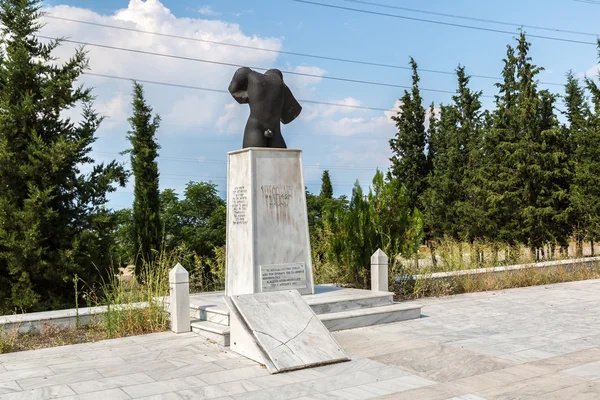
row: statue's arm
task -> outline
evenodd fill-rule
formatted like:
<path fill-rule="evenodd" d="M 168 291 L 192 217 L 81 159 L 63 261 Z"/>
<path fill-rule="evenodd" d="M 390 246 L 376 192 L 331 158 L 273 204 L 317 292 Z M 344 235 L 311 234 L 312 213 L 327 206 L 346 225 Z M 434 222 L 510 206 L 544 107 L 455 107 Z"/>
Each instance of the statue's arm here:
<path fill-rule="evenodd" d="M 234 75 L 228 89 L 231 94 L 236 101 L 241 104 L 249 103 L 247 90 L 248 84 L 248 76 L 252 70 L 247 67 L 242 67 L 237 70 Z"/>
<path fill-rule="evenodd" d="M 297 118 L 301 112 L 302 108 L 298 102 L 293 95 L 290 89 L 284 84 L 284 101 L 282 109 L 281 120 L 282 124 L 288 124 Z"/>

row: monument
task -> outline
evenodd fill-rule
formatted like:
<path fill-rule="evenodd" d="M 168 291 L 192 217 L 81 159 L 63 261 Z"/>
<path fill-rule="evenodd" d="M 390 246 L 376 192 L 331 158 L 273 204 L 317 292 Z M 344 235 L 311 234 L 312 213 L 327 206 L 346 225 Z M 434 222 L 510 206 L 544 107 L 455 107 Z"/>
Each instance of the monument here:
<path fill-rule="evenodd" d="M 314 289 L 301 150 L 287 149 L 281 132 L 280 123 L 286 124 L 294 120 L 300 113 L 302 109 L 285 83 L 281 71 L 273 69 L 262 74 L 245 67 L 236 71 L 229 87 L 230 94 L 241 104 L 249 103 L 250 115 L 244 131 L 243 149 L 228 153 L 228 171 L 226 296 L 295 289 L 301 294 L 313 294 Z"/>
<path fill-rule="evenodd" d="M 347 355 L 329 332 L 419 318 L 421 305 L 394 303 L 394 293 L 388 291 L 388 260 L 383 252 L 378 251 L 372 260 L 373 290 L 344 288 L 333 285 L 314 285 L 301 150 L 288 149 L 279 126 L 291 122 L 300 115 L 302 108 L 285 83 L 281 72 L 273 69 L 261 74 L 246 68 L 240 68 L 235 73 L 228 90 L 239 103 L 250 105 L 250 115 L 244 131 L 243 149 L 230 152 L 228 158 L 226 258 L 225 292 L 191 294 L 189 304 L 192 331 L 266 366 L 271 373 L 275 373 L 348 360 Z M 175 292 L 171 297 L 176 300 L 180 297 Z"/>
<path fill-rule="evenodd" d="M 275 373 L 348 360 L 347 355 L 331 335 L 326 327 L 300 295 L 312 295 L 314 291 L 306 199 L 301 150 L 288 149 L 281 133 L 280 123 L 288 124 L 299 115 L 302 109 L 285 83 L 279 70 L 272 69 L 260 74 L 248 68 L 240 68 L 235 73 L 229 88 L 230 93 L 241 104 L 249 103 L 250 113 L 244 132 L 243 149 L 228 153 L 226 261 L 226 283 L 224 300 L 229 310 L 231 333 L 230 343 L 232 350 L 265 365 L 270 373 Z"/>

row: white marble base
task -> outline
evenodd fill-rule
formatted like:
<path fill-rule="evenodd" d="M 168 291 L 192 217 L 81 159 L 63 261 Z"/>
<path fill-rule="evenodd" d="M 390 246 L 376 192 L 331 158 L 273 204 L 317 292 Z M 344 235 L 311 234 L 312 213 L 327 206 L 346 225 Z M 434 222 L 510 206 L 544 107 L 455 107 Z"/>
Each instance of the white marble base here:
<path fill-rule="evenodd" d="M 303 300 L 297 290 L 283 291 L 226 297 L 225 302 L 230 310 L 231 330 L 230 346 L 232 350 L 265 365 L 271 374 L 349 360 L 348 357 L 310 307 Z"/>
<path fill-rule="evenodd" d="M 274 291 L 296 289 L 302 294 L 313 294 L 314 290 L 305 190 L 301 154 L 301 150 L 260 148 L 249 148 L 228 153 L 227 223 L 227 241 L 226 292 L 227 296 Z"/>

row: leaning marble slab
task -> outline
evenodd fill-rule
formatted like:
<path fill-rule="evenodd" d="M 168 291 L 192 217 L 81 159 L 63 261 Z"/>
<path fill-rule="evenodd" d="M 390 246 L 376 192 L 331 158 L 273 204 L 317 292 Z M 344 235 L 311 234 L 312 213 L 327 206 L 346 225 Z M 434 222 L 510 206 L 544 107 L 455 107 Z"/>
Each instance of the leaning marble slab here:
<path fill-rule="evenodd" d="M 331 334 L 296 290 L 272 292 L 229 296 L 225 297 L 225 301 L 230 311 L 231 325 L 231 334 L 230 345 L 232 350 L 253 360 L 265 365 L 271 374 L 292 370 L 317 366 L 350 360 L 347 355 Z"/>

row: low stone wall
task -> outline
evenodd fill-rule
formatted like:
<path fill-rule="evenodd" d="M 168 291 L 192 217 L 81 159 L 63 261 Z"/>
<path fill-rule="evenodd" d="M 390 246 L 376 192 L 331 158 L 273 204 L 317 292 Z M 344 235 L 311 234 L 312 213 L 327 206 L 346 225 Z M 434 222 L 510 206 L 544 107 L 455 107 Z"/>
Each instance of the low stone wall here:
<path fill-rule="evenodd" d="M 516 265 L 485 268 L 463 270 L 407 276 L 401 276 L 393 278 L 397 282 L 401 282 L 418 280 L 423 279 L 443 279 L 467 275 L 475 275 L 493 273 L 497 273 L 528 269 L 537 269 L 554 268 L 560 266 L 564 266 L 582 264 L 591 264 L 600 262 L 600 257 L 585 257 L 585 258 L 551 261 Z"/>
<path fill-rule="evenodd" d="M 17 328 L 20 334 L 30 332 L 39 333 L 44 325 L 51 325 L 56 326 L 62 329 L 71 328 L 78 326 L 86 326 L 98 320 L 108 309 L 107 305 L 106 306 L 92 307 L 74 309 L 58 310 L 52 311 L 22 314 L 0 316 L 0 335 L 5 335 L 14 332 Z M 146 307 L 146 303 L 135 303 L 126 307 L 140 308 Z M 118 307 L 125 307 L 125 304 Z"/>

